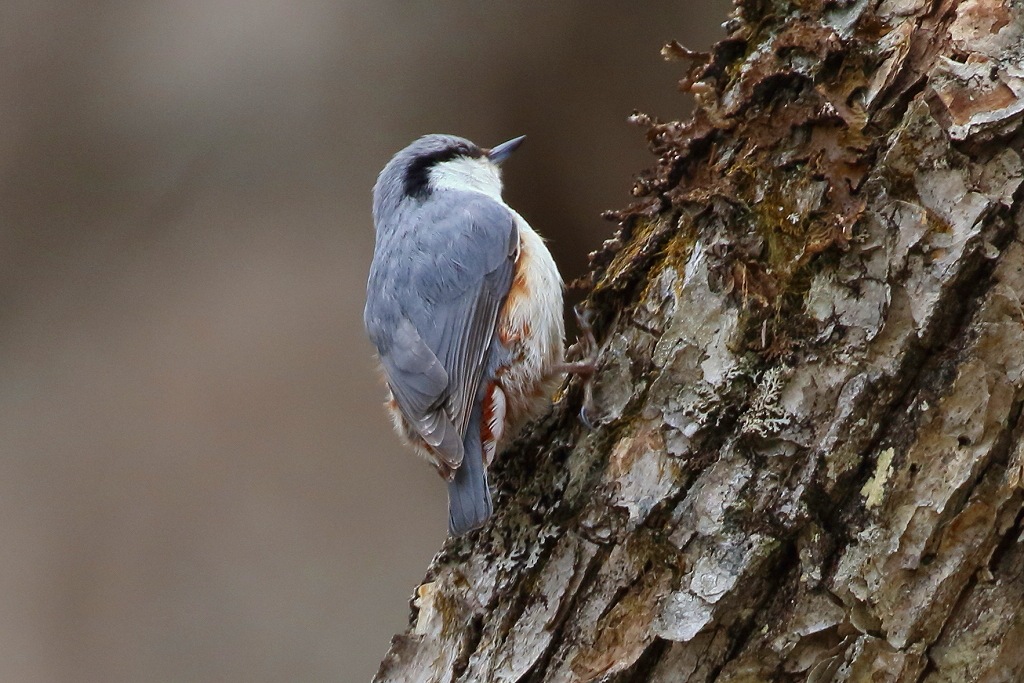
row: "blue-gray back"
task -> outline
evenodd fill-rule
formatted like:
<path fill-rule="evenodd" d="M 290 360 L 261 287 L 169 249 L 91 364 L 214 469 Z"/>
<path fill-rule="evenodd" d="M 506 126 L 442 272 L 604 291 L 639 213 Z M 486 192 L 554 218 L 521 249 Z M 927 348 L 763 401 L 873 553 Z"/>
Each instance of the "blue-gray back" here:
<path fill-rule="evenodd" d="M 511 287 L 518 244 L 518 233 L 512 213 L 504 205 L 483 194 L 445 189 L 434 190 L 425 202 L 408 199 L 376 214 L 377 241 L 370 273 L 364 319 L 369 337 L 377 348 L 391 390 L 405 418 L 452 468 L 462 462 L 462 444 L 473 403 L 481 384 L 499 313 Z"/>

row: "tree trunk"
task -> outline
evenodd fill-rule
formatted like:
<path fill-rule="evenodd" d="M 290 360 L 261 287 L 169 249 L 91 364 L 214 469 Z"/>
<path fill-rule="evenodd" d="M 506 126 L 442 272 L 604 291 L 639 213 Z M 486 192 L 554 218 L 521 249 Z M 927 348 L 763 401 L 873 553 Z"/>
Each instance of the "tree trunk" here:
<path fill-rule="evenodd" d="M 485 529 L 444 545 L 417 592 L 409 632 L 395 637 L 375 681 L 669 681 L 1024 681 L 1024 416 L 1024 217 L 1020 145 L 1024 112 L 1024 3 L 1019 0 L 806 0 L 791 3 L 743 0 L 711 55 L 698 55 L 672 43 L 664 53 L 693 62 L 680 86 L 694 93 L 699 107 L 690 122 L 658 123 L 639 116 L 660 163 L 636 183 L 637 204 L 618 214 L 620 231 L 595 258 L 589 296 L 602 349 L 595 384 L 598 425 L 588 432 L 575 419 L 580 397 L 577 384 L 493 467 L 497 517 Z"/>

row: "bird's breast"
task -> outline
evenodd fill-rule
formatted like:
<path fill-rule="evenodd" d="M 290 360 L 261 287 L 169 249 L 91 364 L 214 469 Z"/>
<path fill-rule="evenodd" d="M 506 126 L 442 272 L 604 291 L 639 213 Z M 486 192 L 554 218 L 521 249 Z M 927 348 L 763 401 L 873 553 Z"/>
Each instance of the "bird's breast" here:
<path fill-rule="evenodd" d="M 522 424 L 536 417 L 546 409 L 561 379 L 555 368 L 564 358 L 563 283 L 553 258 L 539 235 L 516 213 L 520 242 L 513 283 L 499 318 L 498 333 L 503 344 L 509 351 L 509 362 L 499 369 L 497 378 L 505 394 L 506 408 L 506 437 L 511 437 Z"/>

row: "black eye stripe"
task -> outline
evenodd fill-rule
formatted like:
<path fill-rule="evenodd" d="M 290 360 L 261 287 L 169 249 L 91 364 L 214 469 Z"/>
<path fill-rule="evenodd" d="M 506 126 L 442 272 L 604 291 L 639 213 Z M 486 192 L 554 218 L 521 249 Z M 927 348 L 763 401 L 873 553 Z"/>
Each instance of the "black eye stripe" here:
<path fill-rule="evenodd" d="M 403 180 L 405 195 L 422 198 L 428 193 L 429 170 L 436 164 L 452 160 L 458 157 L 463 156 L 470 158 L 481 158 L 484 154 L 480 147 L 465 145 L 458 145 L 414 158 L 407 169 Z"/>

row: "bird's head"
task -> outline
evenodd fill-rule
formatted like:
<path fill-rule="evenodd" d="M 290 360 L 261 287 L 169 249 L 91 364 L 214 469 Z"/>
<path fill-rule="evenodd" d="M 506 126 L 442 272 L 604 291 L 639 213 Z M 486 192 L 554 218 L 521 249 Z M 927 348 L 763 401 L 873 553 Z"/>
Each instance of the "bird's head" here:
<path fill-rule="evenodd" d="M 392 157 L 381 173 L 374 188 L 374 214 L 379 218 L 380 213 L 407 200 L 420 202 L 429 198 L 435 192 L 446 189 L 481 192 L 500 200 L 502 187 L 499 167 L 524 140 L 525 136 L 516 137 L 490 149 L 482 148 L 465 138 L 441 134 L 428 134 L 418 139 Z"/>

